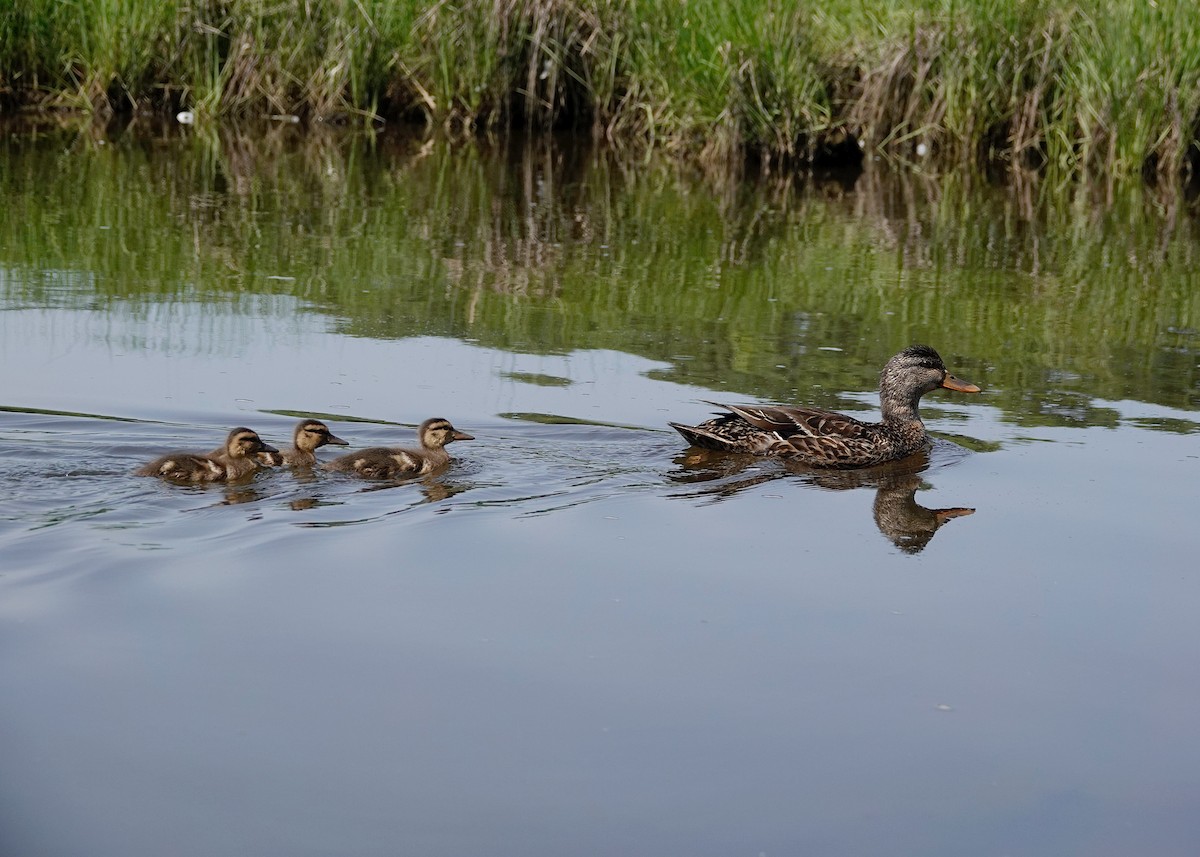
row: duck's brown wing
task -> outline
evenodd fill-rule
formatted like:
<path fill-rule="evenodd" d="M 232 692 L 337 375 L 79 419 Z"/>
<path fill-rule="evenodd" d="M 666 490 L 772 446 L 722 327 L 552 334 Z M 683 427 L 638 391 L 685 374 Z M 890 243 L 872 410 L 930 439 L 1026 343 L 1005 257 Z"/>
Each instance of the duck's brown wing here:
<path fill-rule="evenodd" d="M 815 408 L 726 406 L 733 413 L 751 425 L 778 438 L 767 450 L 767 454 L 795 458 L 813 466 L 845 469 L 872 465 L 894 457 L 893 446 L 882 437 L 875 426 L 835 412 Z"/>
<path fill-rule="evenodd" d="M 850 440 L 863 438 L 867 428 L 866 424 L 843 414 L 816 408 L 787 407 L 736 406 L 722 405 L 727 409 L 752 425 L 762 430 L 776 433 L 783 441 L 799 438 L 832 438 Z"/>

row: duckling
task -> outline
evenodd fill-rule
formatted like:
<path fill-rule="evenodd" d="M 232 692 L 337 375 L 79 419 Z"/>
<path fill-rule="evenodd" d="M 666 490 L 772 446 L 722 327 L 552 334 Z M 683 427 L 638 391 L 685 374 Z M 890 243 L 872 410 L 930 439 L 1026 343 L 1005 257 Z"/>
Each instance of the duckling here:
<path fill-rule="evenodd" d="M 272 464 L 284 464 L 295 467 L 314 467 L 318 460 L 314 454 L 316 449 L 327 444 L 343 446 L 349 445 L 347 441 L 334 435 L 323 422 L 313 419 L 306 419 L 297 424 L 294 433 L 292 446 L 274 453 L 266 453 Z"/>
<path fill-rule="evenodd" d="M 243 426 L 230 431 L 224 446 L 209 453 L 180 452 L 167 454 L 147 464 L 135 471 L 136 475 L 161 477 L 175 482 L 188 483 L 221 482 L 236 480 L 253 473 L 262 466 L 259 455 L 277 453 L 277 449 L 263 442 L 256 432 Z"/>
<path fill-rule="evenodd" d="M 882 370 L 880 388 L 882 420 L 877 423 L 866 423 L 845 415 L 817 408 L 717 405 L 729 411 L 696 426 L 669 423 L 692 445 L 713 450 L 788 457 L 813 467 L 852 468 L 871 466 L 910 455 L 927 447 L 930 442 L 917 408 L 921 396 L 939 387 L 966 393 L 980 393 L 980 387 L 951 375 L 936 351 L 929 346 L 913 345 L 892 357 Z"/>
<path fill-rule="evenodd" d="M 187 483 L 217 482 L 226 480 L 226 472 L 224 467 L 201 453 L 178 452 L 165 455 L 137 469 L 134 475 L 160 477 L 174 482 Z"/>
<path fill-rule="evenodd" d="M 456 430 L 449 421 L 442 418 L 432 418 L 423 422 L 417 431 L 421 449 L 375 447 L 344 455 L 329 462 L 326 467 L 332 470 L 351 473 L 368 478 L 391 478 L 428 473 L 448 463 L 451 459 L 444 446 L 454 441 L 475 440 L 472 435 Z"/>
<path fill-rule="evenodd" d="M 224 446 L 208 453 L 207 457 L 224 466 L 229 481 L 249 476 L 258 470 L 275 465 L 275 458 L 279 453 L 278 449 L 263 442 L 256 432 L 245 427 L 232 430 Z"/>

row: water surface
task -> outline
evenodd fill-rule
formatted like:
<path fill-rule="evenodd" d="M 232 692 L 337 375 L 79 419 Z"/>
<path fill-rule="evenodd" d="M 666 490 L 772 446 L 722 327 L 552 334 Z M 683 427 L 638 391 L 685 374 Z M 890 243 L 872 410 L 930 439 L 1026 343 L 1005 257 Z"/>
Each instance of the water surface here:
<path fill-rule="evenodd" d="M 1140 189 L 1100 204 L 1083 192 L 965 187 L 954 178 L 715 186 L 657 163 L 629 167 L 571 144 L 503 150 L 348 136 L 298 140 L 292 128 L 258 140 L 197 136 L 9 134 L 0 153 L 0 181 L 10 215 L 0 225 L 0 694 L 0 851 L 20 855 L 397 854 L 1192 854 L 1198 837 L 1197 546 L 1191 515 L 1200 471 L 1200 308 L 1193 218 Z M 874 415 L 878 367 L 909 342 L 930 342 L 983 395 L 930 394 L 922 412 L 938 439 L 928 456 L 863 473 L 829 474 L 762 459 L 689 453 L 665 422 L 705 419 L 709 400 L 804 402 Z M 272 471 L 242 485 L 180 488 L 130 473 L 167 448 L 212 449 L 237 424 L 280 444 L 306 414 L 321 415 L 356 447 L 410 442 L 417 422 L 436 414 L 475 435 L 445 472 L 400 483 L 367 483 L 337 473 Z"/>

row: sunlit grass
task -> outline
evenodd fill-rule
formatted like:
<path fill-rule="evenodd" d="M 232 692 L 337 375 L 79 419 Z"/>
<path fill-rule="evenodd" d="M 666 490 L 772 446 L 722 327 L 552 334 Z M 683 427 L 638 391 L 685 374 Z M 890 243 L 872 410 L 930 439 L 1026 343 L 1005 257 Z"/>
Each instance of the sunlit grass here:
<path fill-rule="evenodd" d="M 1184 1 L 1079 3 L 1072 0 L 833 0 L 817 4 L 783 0 L 464 0 L 454 3 L 426 0 L 21 0 L 0 18 L 0 90 L 11 98 L 104 111 L 133 105 L 193 110 L 202 118 L 291 113 L 318 120 L 418 116 L 430 125 L 473 130 L 572 125 L 624 145 L 680 152 L 715 165 L 809 161 L 826 147 L 848 141 L 893 157 L 949 164 L 990 161 L 1109 177 L 1181 174 L 1197 159 L 1196 130 L 1200 122 L 1200 15 Z"/>

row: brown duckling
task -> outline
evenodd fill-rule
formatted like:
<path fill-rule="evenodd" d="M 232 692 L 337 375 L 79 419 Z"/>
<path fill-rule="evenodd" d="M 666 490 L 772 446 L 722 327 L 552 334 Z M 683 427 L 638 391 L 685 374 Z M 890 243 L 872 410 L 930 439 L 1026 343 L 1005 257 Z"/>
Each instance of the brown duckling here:
<path fill-rule="evenodd" d="M 271 464 L 284 464 L 295 467 L 314 467 L 318 461 L 315 454 L 316 449 L 326 444 L 342 446 L 350 445 L 347 441 L 334 435 L 323 422 L 313 419 L 306 419 L 297 424 L 294 431 L 293 442 L 291 446 L 274 453 L 267 453 Z"/>
<path fill-rule="evenodd" d="M 717 405 L 729 411 L 696 426 L 669 423 L 693 446 L 725 451 L 789 457 L 814 467 L 851 468 L 870 466 L 907 456 L 925 448 L 930 442 L 917 410 L 920 397 L 939 387 L 966 393 L 981 392 L 978 386 L 951 376 L 935 349 L 915 344 L 889 359 L 880 376 L 881 422 L 869 424 L 839 413 L 814 408 Z"/>
<path fill-rule="evenodd" d="M 421 449 L 375 447 L 344 455 L 331 461 L 326 465 L 328 469 L 356 474 L 368 478 L 393 478 L 428 473 L 447 464 L 451 459 L 444 446 L 454 441 L 473 440 L 473 436 L 455 429 L 450 422 L 442 418 L 433 418 L 422 423 L 417 431 Z"/>
<path fill-rule="evenodd" d="M 249 475 L 261 468 L 262 464 L 258 456 L 278 452 L 275 448 L 263 442 L 256 432 L 248 428 L 238 427 L 230 432 L 224 446 L 209 453 L 178 452 L 165 455 L 136 470 L 136 475 L 161 477 L 175 482 L 188 483 L 219 482 L 232 481 Z"/>
<path fill-rule="evenodd" d="M 263 442 L 254 430 L 246 428 L 239 428 L 232 431 L 224 446 L 210 452 L 207 457 L 224 466 L 227 474 L 227 480 L 231 481 L 248 476 L 259 470 L 276 465 L 275 457 L 280 453 L 278 449 Z"/>

